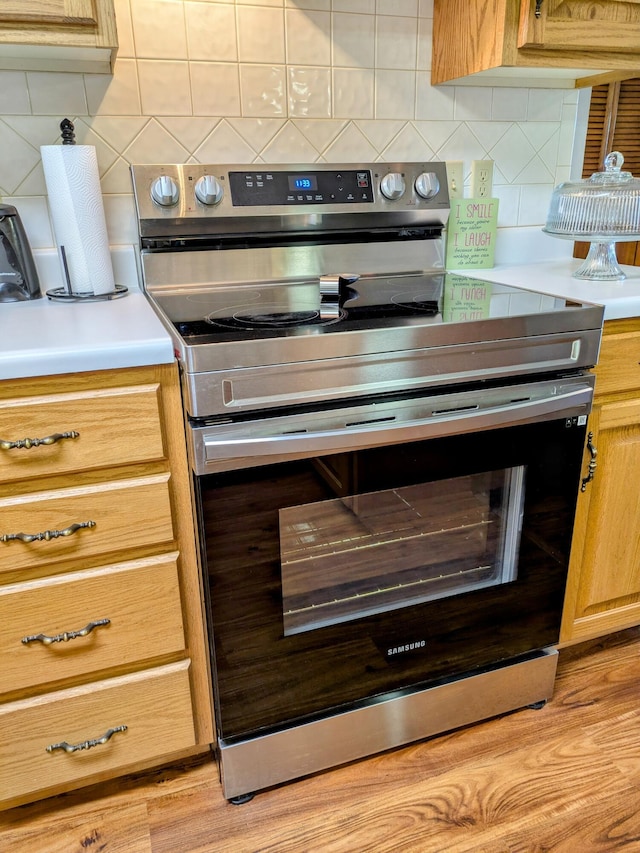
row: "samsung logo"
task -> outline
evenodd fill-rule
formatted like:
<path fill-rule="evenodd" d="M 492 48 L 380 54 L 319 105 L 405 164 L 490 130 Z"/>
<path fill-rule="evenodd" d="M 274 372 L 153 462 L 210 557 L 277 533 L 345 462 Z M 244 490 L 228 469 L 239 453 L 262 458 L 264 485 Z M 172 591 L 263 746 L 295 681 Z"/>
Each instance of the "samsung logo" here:
<path fill-rule="evenodd" d="M 390 648 L 386 651 L 388 656 L 392 656 L 415 650 L 426 647 L 426 640 L 420 640 L 418 641 L 409 643 L 404 645 L 400 645 L 395 647 Z"/>

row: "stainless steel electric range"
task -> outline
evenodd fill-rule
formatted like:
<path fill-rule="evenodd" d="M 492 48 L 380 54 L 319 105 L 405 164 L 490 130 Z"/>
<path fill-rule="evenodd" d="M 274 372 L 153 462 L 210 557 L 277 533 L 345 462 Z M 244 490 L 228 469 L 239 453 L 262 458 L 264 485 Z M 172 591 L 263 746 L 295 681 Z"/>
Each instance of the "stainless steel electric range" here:
<path fill-rule="evenodd" d="M 443 233 L 450 209 L 443 162 L 289 165 L 153 165 L 131 167 L 139 222 L 141 275 L 145 292 L 173 338 L 181 372 L 188 445 L 206 585 L 218 754 L 224 795 L 235 801 L 266 787 L 510 710 L 542 702 L 551 696 L 576 497 L 582 475 L 585 438 L 603 319 L 602 308 L 491 283 L 486 276 L 445 272 Z"/>

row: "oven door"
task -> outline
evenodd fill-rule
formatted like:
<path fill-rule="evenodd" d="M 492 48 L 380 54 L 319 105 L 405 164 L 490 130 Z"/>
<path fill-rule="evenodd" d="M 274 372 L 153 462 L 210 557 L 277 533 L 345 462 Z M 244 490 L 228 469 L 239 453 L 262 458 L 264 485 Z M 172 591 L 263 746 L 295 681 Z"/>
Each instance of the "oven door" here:
<path fill-rule="evenodd" d="M 204 428 L 195 443 L 207 448 L 209 462 L 230 470 L 195 477 L 210 594 L 209 601 L 218 736 L 228 743 L 378 700 L 396 692 L 416 690 L 510 661 L 557 642 L 593 379 L 588 376 L 402 400 L 312 414 L 305 430 L 295 416 Z M 333 428 L 319 429 L 319 422 L 333 422 Z"/>

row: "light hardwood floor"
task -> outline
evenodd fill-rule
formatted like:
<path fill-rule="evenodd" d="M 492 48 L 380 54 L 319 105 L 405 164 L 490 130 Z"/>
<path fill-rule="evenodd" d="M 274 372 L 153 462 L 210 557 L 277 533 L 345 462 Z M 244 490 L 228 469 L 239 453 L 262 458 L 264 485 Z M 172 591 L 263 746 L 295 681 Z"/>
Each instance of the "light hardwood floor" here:
<path fill-rule="evenodd" d="M 126 779 L 5 812 L 0 815 L 0 850 L 7 853 L 276 853 L 498 853 L 638 853 L 640 849 L 640 627 L 561 652 L 554 698 L 541 710 L 527 709 L 262 793 L 243 806 L 231 805 L 222 798 L 214 762 L 201 760 Z"/>

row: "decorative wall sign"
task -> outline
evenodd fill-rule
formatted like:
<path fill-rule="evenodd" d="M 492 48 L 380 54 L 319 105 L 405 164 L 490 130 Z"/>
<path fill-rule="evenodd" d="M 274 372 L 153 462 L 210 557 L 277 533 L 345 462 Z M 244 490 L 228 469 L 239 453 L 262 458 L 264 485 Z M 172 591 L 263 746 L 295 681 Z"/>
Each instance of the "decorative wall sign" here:
<path fill-rule="evenodd" d="M 494 263 L 495 245 L 497 229 L 498 198 L 463 198 L 452 200 L 451 211 L 447 227 L 446 269 L 484 269 L 493 267 Z"/>

